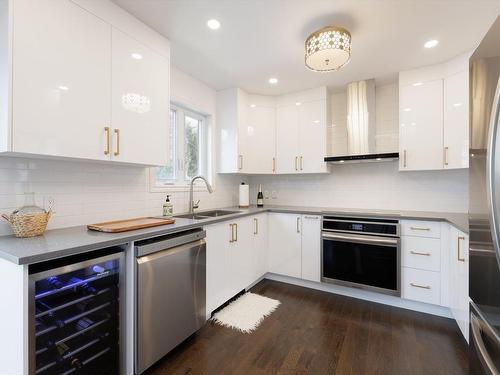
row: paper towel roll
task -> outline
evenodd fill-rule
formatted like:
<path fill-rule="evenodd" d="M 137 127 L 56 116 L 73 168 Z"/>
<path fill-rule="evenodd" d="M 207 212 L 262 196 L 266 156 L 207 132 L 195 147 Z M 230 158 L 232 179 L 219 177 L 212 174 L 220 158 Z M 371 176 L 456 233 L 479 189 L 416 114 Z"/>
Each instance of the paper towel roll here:
<path fill-rule="evenodd" d="M 249 206 L 249 185 L 242 183 L 243 184 L 239 185 L 239 207 L 244 208 L 250 207 Z"/>

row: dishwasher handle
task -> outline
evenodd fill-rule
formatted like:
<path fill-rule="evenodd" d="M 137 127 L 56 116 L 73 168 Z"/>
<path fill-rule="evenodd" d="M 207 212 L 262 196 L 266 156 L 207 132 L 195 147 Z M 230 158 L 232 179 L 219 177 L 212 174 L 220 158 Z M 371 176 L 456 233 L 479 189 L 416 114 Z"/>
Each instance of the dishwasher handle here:
<path fill-rule="evenodd" d="M 206 238 L 206 231 L 201 229 L 193 231 L 186 231 L 166 236 L 159 237 L 155 239 L 151 239 L 140 242 L 136 244 L 135 249 L 135 256 L 140 257 L 166 250 L 192 242 L 193 242 Z"/>

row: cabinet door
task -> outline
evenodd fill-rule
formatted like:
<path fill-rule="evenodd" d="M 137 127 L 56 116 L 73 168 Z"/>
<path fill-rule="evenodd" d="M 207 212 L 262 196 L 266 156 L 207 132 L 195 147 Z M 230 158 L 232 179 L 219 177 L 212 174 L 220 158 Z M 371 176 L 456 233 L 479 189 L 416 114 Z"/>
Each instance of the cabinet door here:
<path fill-rule="evenodd" d="M 169 76 L 170 64 L 168 59 L 158 54 L 129 36 L 118 30 L 113 29 L 112 50 L 112 111 L 113 143 L 113 159 L 124 162 L 151 165 L 166 165 L 168 158 L 168 148 L 170 98 L 169 89 Z"/>
<path fill-rule="evenodd" d="M 276 111 L 275 107 L 267 107 L 260 105 L 250 105 L 248 109 L 247 126 L 243 134 L 246 139 L 246 148 L 251 152 L 246 152 L 244 159 L 246 173 L 261 174 L 269 174 L 274 173 L 275 165 L 275 145 Z"/>
<path fill-rule="evenodd" d="M 323 173 L 328 171 L 324 159 L 326 155 L 326 142 L 327 138 L 326 123 L 326 100 L 321 100 L 301 104 L 298 108 L 299 124 L 299 171 L 302 173 Z"/>
<path fill-rule="evenodd" d="M 70 1 L 36 0 L 17 0 L 12 2 L 15 21 L 13 25 L 13 59 L 14 63 L 12 87 L 13 135 L 13 151 L 33 154 L 103 160 L 110 159 L 105 153 L 106 145 L 105 127 L 110 125 L 111 26 Z"/>
<path fill-rule="evenodd" d="M 234 234 L 235 232 L 234 241 L 230 246 L 230 271 L 232 275 L 230 279 L 232 291 L 231 297 L 245 289 L 253 282 L 255 277 L 253 251 L 253 221 L 251 217 L 245 217 L 234 222 Z"/>
<path fill-rule="evenodd" d="M 468 255 L 468 236 L 456 229 L 452 227 L 450 237 L 452 242 L 450 246 L 451 251 L 450 258 L 451 263 L 450 268 L 450 281 L 449 285 L 450 303 L 450 310 L 467 342 L 469 337 L 469 316 L 468 267 L 469 262 Z"/>
<path fill-rule="evenodd" d="M 268 266 L 268 218 L 267 214 L 262 214 L 253 218 L 254 232 L 254 242 L 253 247 L 254 261 L 255 267 L 254 265 L 255 274 L 254 279 L 256 280 L 263 276 L 267 272 Z"/>
<path fill-rule="evenodd" d="M 435 170 L 443 168 L 443 80 L 439 79 L 434 81 L 425 82 L 418 85 L 400 86 L 400 170 Z"/>
<path fill-rule="evenodd" d="M 301 219 L 300 215 L 290 214 L 283 214 L 271 213 L 268 218 L 269 220 L 269 270 L 274 273 L 299 278 L 301 277 Z"/>
<path fill-rule="evenodd" d="M 207 265 L 206 276 L 206 305 L 207 317 L 209 317 L 214 310 L 228 300 L 232 295 L 232 291 L 230 279 L 230 250 L 231 228 L 227 222 L 206 227 L 207 257 L 206 261 Z"/>
<path fill-rule="evenodd" d="M 301 256 L 301 271 L 302 279 L 318 282 L 320 282 L 321 263 L 321 217 L 317 215 L 302 215 L 301 219 L 302 221 L 302 232 L 301 245 L 302 249 Z"/>
<path fill-rule="evenodd" d="M 297 106 L 288 106 L 278 107 L 277 112 L 276 139 L 276 169 L 277 173 L 285 174 L 298 173 L 299 166 L 298 165 L 299 150 L 298 145 L 298 111 Z"/>
<path fill-rule="evenodd" d="M 469 160 L 469 104 L 468 100 L 469 94 L 469 80 L 468 71 L 464 71 L 448 77 L 444 81 L 444 168 L 448 169 L 459 168 L 468 168 Z"/>

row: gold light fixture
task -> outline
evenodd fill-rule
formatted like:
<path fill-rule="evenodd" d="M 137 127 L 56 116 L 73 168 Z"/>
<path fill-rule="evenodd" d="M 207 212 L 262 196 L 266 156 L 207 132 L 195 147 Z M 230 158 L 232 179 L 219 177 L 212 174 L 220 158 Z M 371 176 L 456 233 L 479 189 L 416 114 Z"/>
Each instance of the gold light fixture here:
<path fill-rule="evenodd" d="M 319 72 L 325 72 L 338 70 L 349 62 L 351 54 L 351 35 L 349 31 L 341 27 L 331 26 L 327 26 L 311 34 L 307 39 L 305 43 L 305 66 L 311 70 Z"/>

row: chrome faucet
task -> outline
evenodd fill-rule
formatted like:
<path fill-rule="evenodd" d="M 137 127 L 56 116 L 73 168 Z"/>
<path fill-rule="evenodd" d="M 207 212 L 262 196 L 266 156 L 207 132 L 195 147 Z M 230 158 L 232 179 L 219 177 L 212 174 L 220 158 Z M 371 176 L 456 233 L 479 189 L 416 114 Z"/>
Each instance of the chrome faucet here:
<path fill-rule="evenodd" d="M 200 179 L 204 181 L 206 185 L 208 192 L 211 193 L 213 192 L 212 186 L 210 184 L 204 176 L 199 175 L 192 178 L 190 183 L 189 204 L 190 204 L 189 213 L 192 214 L 194 213 L 194 210 L 198 208 L 200 200 L 196 202 L 194 202 L 193 197 L 193 187 L 195 180 Z"/>

